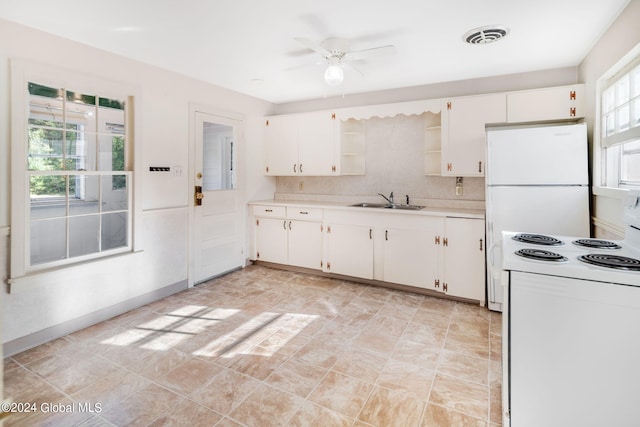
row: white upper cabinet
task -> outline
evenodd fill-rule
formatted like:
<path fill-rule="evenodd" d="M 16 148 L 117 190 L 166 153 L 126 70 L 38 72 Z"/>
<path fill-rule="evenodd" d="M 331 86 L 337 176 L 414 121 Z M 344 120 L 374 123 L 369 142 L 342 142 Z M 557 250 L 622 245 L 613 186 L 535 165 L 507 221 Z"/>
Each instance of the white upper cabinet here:
<path fill-rule="evenodd" d="M 507 93 L 507 122 L 512 123 L 545 121 L 560 120 L 570 120 L 584 117 L 586 112 L 585 91 L 584 84 L 571 85 L 531 90 L 512 92 Z"/>
<path fill-rule="evenodd" d="M 442 145 L 441 149 L 442 163 L 441 176 L 484 176 L 486 149 L 486 138 L 485 125 L 491 123 L 506 123 L 506 93 L 494 94 L 456 98 L 444 101 L 442 112 Z"/>
<path fill-rule="evenodd" d="M 299 175 L 312 176 L 337 175 L 339 171 L 338 159 L 340 154 L 337 146 L 339 139 L 339 124 L 334 113 L 326 112 L 316 112 L 296 115 L 273 116 L 265 118 L 265 130 L 264 134 L 265 148 L 265 166 L 264 171 L 265 175 L 282 176 L 292 176 Z"/>

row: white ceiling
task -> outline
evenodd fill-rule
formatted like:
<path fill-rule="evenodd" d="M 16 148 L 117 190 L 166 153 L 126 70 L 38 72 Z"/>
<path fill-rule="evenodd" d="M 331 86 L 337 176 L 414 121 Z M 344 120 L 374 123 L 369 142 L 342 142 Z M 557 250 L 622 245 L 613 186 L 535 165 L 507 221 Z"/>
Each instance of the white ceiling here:
<path fill-rule="evenodd" d="M 482 77 L 578 65 L 594 44 L 630 0 L 333 0 L 152 0 L 0 0 L 0 17 L 265 100 L 276 103 Z M 320 57 L 295 41 L 293 37 L 304 37 L 319 42 L 331 36 L 350 39 L 352 51 L 390 44 L 397 46 L 397 54 L 389 58 L 381 58 L 357 65 L 364 77 L 347 68 L 343 85 L 337 88 L 327 86 L 323 80 L 324 67 L 315 64 Z M 485 25 L 506 25 L 512 30 L 507 37 L 496 43 L 472 46 L 463 42 L 462 37 L 468 30 Z"/>

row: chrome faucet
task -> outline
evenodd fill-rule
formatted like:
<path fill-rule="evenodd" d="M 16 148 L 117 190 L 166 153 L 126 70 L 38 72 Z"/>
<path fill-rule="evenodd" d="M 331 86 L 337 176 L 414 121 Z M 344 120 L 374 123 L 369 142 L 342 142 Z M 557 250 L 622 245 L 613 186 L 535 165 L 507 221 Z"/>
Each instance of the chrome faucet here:
<path fill-rule="evenodd" d="M 378 195 L 379 195 L 385 199 L 388 203 L 393 204 L 394 204 L 394 199 L 393 192 L 391 192 L 388 198 L 384 195 L 382 193 L 378 193 Z"/>

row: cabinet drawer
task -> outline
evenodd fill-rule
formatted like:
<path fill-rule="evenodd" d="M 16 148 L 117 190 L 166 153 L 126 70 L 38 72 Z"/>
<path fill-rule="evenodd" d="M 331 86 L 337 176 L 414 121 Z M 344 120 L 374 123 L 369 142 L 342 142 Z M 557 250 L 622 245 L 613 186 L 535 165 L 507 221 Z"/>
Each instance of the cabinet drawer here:
<path fill-rule="evenodd" d="M 287 208 L 287 218 L 295 219 L 312 220 L 322 220 L 323 216 L 323 209 L 319 208 L 315 208 L 299 207 L 291 206 Z"/>
<path fill-rule="evenodd" d="M 282 206 L 260 205 L 254 205 L 253 210 L 254 216 L 259 217 L 275 217 L 284 218 L 286 215 L 286 207 Z"/>

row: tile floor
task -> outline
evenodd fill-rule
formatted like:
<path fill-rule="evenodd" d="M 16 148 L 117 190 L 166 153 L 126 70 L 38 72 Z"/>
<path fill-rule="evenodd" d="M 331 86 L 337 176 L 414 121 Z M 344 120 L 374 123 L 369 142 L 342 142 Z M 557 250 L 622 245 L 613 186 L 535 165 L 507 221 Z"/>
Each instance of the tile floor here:
<path fill-rule="evenodd" d="M 478 426 L 495 427 L 501 425 L 500 315 L 476 306 L 387 289 L 258 266 L 251 266 L 4 360 L 6 394 L 16 402 L 35 402 L 36 412 L 11 415 L 4 425 L 99 426 L 302 426 Z"/>

